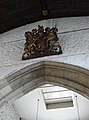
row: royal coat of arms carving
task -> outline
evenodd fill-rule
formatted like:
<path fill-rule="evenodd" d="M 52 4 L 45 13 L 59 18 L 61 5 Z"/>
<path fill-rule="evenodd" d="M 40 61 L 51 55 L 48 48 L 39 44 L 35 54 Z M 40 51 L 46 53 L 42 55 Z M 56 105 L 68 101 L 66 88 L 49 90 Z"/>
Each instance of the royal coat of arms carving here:
<path fill-rule="evenodd" d="M 39 25 L 38 24 L 38 29 L 33 29 L 30 33 L 30 31 L 25 32 L 26 41 L 24 49 L 24 52 L 22 56 L 22 60 L 26 60 L 32 58 L 42 57 L 44 56 L 55 55 L 62 54 L 62 50 L 58 40 L 60 39 L 57 37 L 57 35 L 58 29 L 56 27 L 52 28 L 46 27 L 44 30 L 44 27 Z"/>

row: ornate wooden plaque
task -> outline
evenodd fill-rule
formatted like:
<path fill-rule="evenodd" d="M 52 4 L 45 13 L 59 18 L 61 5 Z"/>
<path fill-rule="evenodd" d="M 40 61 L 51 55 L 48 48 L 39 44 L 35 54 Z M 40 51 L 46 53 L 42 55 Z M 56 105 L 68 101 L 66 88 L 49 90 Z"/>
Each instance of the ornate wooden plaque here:
<path fill-rule="evenodd" d="M 62 54 L 62 50 L 60 44 L 59 45 L 57 34 L 58 30 L 55 26 L 55 28 L 51 28 L 47 27 L 44 29 L 44 27 L 39 25 L 38 24 L 38 29 L 33 29 L 30 33 L 30 31 L 25 32 L 26 41 L 24 49 L 24 52 L 22 56 L 22 60 L 26 60 L 28 59 L 40 57 L 52 55 Z"/>

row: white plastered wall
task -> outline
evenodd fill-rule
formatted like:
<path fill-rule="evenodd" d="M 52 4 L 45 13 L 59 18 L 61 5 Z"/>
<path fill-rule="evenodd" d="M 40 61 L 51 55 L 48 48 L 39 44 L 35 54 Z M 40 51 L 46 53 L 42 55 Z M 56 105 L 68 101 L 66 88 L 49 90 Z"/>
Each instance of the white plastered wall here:
<path fill-rule="evenodd" d="M 61 18 L 46 20 L 37 22 L 20 27 L 7 32 L 0 35 L 0 56 L 2 56 L 0 60 L 0 76 L 1 78 L 10 73 L 13 72 L 17 71 L 19 69 L 23 68 L 23 67 L 28 65 L 39 61 L 48 60 L 62 62 L 71 64 L 76 65 L 89 69 L 89 48 L 89 17 L 72 17 L 70 18 Z M 43 25 L 44 27 L 48 26 L 51 27 L 56 25 L 59 30 L 58 32 L 59 42 L 62 48 L 63 52 L 63 54 L 49 57 L 40 58 L 31 60 L 23 61 L 21 59 L 23 52 L 25 40 L 24 33 L 29 30 L 32 30 L 33 28 L 37 28 L 38 25 Z"/>
<path fill-rule="evenodd" d="M 72 17 L 74 18 L 63 18 L 51 20 L 46 20 L 30 24 L 17 28 L 7 32 L 0 35 L 0 57 L 1 55 L 0 64 L 0 81 L 2 84 L 2 79 L 6 76 L 8 76 L 13 73 L 19 70 L 24 67 L 37 62 L 42 61 L 53 61 L 67 63 L 75 65 L 89 69 L 89 17 L 76 17 L 78 18 Z M 59 31 L 58 35 L 60 44 L 62 46 L 63 54 L 61 55 L 59 55 L 48 57 L 34 59 L 32 60 L 22 61 L 21 58 L 23 52 L 25 40 L 24 33 L 27 31 L 37 27 L 38 24 L 42 25 L 45 27 L 47 26 L 51 27 L 57 25 Z M 9 91 L 10 89 L 6 90 Z"/>

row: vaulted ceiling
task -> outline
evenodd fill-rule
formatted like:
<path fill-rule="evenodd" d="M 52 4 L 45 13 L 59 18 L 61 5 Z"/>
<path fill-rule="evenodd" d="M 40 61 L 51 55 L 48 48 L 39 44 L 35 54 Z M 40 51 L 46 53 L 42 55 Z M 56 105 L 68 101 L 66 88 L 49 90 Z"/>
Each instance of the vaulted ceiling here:
<path fill-rule="evenodd" d="M 40 20 L 54 18 L 77 16 L 84 16 L 89 15 L 89 0 L 0 0 L 0 33 L 2 33 L 4 32 L 20 26 L 30 23 Z"/>

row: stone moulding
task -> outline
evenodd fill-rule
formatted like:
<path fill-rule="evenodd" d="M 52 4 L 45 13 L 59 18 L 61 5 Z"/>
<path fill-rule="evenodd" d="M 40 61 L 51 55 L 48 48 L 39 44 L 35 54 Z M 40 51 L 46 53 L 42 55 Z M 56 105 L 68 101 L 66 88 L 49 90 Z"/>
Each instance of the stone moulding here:
<path fill-rule="evenodd" d="M 30 65 L 6 77 L 5 79 L 7 82 L 7 84 L 2 87 L 4 88 L 0 88 L 0 92 L 3 93 L 0 97 L 0 102 L 3 101 L 3 102 L 7 101 L 7 102 L 14 98 L 15 100 L 20 97 L 24 95 L 30 91 L 42 85 L 50 83 L 62 86 L 72 90 L 79 93 L 84 96 L 88 98 L 89 100 L 89 70 L 76 66 L 63 63 L 48 61 L 42 61 L 44 62 L 39 62 L 32 65 Z M 7 85 L 9 89 L 10 87 L 10 91 L 7 89 L 6 93 L 4 95 L 3 89 L 4 91 L 7 87 Z"/>

